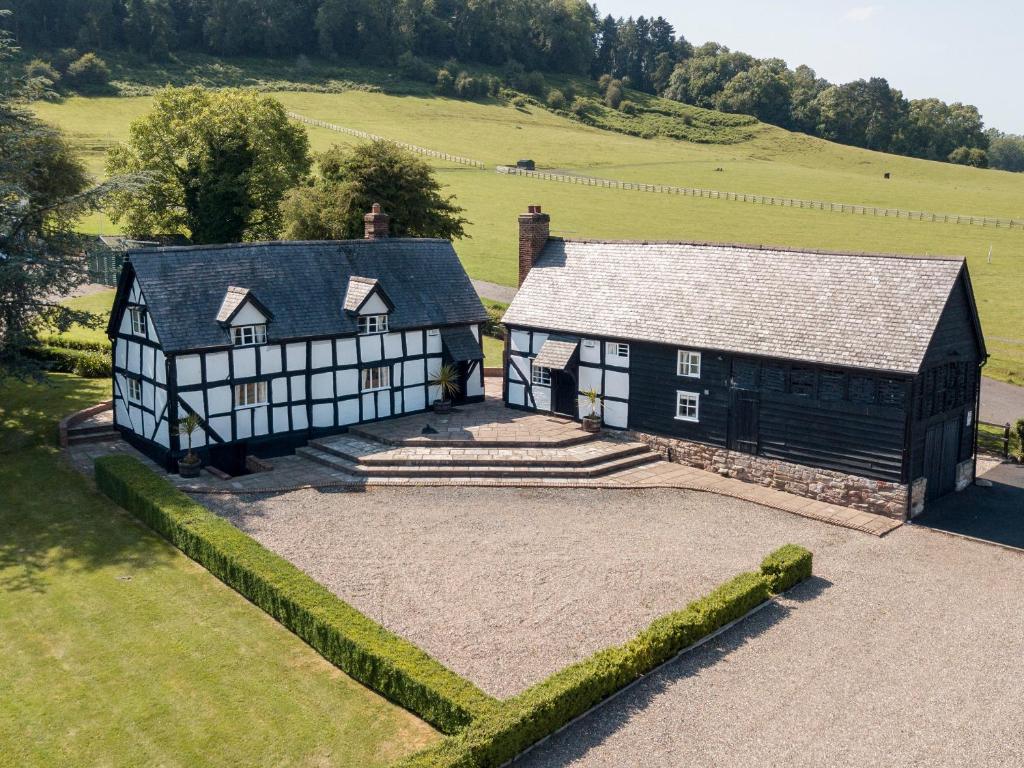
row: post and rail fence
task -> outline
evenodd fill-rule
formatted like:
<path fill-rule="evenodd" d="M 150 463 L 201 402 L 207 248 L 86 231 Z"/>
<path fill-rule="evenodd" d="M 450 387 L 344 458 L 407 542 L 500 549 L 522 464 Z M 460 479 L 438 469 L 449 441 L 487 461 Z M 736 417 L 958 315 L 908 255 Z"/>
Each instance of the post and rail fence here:
<path fill-rule="evenodd" d="M 1001 456 L 1002 458 L 1006 459 L 1010 458 L 1011 433 L 1011 423 L 999 424 L 979 421 L 979 426 L 984 426 L 993 428 L 1003 431 L 1001 437 L 995 435 L 979 433 L 978 438 L 978 447 Z"/>

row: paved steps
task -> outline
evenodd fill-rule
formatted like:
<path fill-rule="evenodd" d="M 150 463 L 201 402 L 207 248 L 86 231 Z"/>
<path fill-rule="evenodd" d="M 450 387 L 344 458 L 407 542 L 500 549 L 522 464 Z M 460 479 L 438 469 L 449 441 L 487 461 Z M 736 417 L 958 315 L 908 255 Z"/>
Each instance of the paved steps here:
<path fill-rule="evenodd" d="M 344 435 L 312 441 L 308 446 L 297 449 L 295 454 L 353 477 L 438 479 L 463 478 L 538 479 L 583 479 L 601 477 L 645 466 L 660 461 L 660 456 L 641 443 L 592 438 L 584 443 L 553 447 L 466 447 L 464 443 L 456 447 L 433 446 L 424 448 L 390 446 L 358 436 Z"/>
<path fill-rule="evenodd" d="M 114 440 L 120 438 L 120 433 L 109 423 L 94 423 L 86 422 L 82 424 L 70 427 L 67 432 L 67 439 L 68 445 L 74 445 Z"/>
<path fill-rule="evenodd" d="M 475 433 L 460 429 L 452 429 L 434 434 L 394 435 L 388 433 L 376 424 L 351 426 L 348 434 L 393 447 L 424 448 L 463 448 L 470 446 L 481 448 L 554 448 L 580 445 L 594 440 L 598 435 L 585 432 L 571 422 L 566 422 L 572 428 L 564 428 L 552 435 L 542 435 L 532 438 L 525 432 L 520 435 L 510 436 L 505 431 L 495 431 L 493 436 L 487 432 Z M 564 422 L 558 421 L 559 427 Z"/>

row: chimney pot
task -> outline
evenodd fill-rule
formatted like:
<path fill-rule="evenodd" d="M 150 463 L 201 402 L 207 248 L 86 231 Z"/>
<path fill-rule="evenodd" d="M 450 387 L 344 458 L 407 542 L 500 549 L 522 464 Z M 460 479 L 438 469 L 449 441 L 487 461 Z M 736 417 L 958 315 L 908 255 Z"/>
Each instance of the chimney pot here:
<path fill-rule="evenodd" d="M 381 205 L 375 202 L 371 207 L 371 211 L 364 216 L 364 235 L 365 239 L 376 239 L 387 238 L 389 235 L 389 216 L 383 212 Z"/>
<path fill-rule="evenodd" d="M 541 205 L 529 205 L 527 212 L 519 215 L 519 285 L 522 285 L 534 263 L 549 239 L 550 223 L 550 215 L 541 212 Z"/>

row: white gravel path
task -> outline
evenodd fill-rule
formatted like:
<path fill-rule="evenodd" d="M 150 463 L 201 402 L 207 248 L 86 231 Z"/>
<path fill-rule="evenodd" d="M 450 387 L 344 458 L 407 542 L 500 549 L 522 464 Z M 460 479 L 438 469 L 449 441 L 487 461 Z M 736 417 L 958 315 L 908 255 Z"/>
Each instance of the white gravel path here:
<path fill-rule="evenodd" d="M 660 491 L 453 488 L 377 488 L 362 492 L 301 491 L 269 497 L 198 496 L 270 548 L 289 559 L 365 613 L 415 643 L 495 696 L 507 697 L 596 650 L 626 640 L 655 617 L 680 607 L 742 570 L 755 569 L 766 552 L 790 540 L 813 547 L 858 544 L 885 548 L 875 537 L 814 522 L 738 500 L 696 492 L 664 490 Z"/>

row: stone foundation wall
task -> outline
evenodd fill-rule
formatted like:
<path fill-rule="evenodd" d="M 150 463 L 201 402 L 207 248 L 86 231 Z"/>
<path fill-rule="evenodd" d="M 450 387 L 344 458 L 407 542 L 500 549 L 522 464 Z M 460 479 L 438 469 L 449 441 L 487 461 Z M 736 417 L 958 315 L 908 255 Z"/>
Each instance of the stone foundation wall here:
<path fill-rule="evenodd" d="M 824 502 L 866 511 L 899 520 L 906 520 L 909 494 L 908 485 L 872 479 L 742 453 L 715 446 L 633 431 L 629 431 L 626 436 L 647 444 L 668 460 L 717 473 L 728 472 L 728 476 Z"/>

